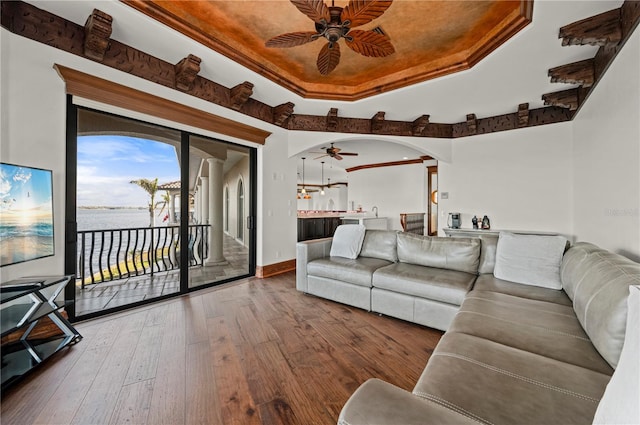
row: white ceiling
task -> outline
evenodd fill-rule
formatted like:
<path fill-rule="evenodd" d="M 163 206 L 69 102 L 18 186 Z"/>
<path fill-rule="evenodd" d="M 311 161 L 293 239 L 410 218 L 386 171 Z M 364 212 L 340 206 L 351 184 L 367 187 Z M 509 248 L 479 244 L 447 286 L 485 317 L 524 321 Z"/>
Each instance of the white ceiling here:
<path fill-rule="evenodd" d="M 223 56 L 164 26 L 120 2 L 111 1 L 37 1 L 33 4 L 82 25 L 95 7 L 114 17 L 112 38 L 175 64 L 190 53 L 202 58 L 200 75 L 230 88 L 246 80 L 254 84 L 253 97 L 270 105 L 278 105 L 289 101 L 295 104 L 294 114 L 326 115 L 330 108 L 337 107 L 339 116 L 370 118 L 378 111 L 385 111 L 387 120 L 411 121 L 423 114 L 430 114 L 432 122 L 453 123 L 466 121 L 466 114 L 475 113 L 478 118 L 516 112 L 518 104 L 528 102 L 531 108 L 542 107 L 541 94 L 573 87 L 565 84 L 551 84 L 547 72 L 549 68 L 592 57 L 598 48 L 590 46 L 578 46 L 562 47 L 558 35 L 559 28 L 573 22 L 621 6 L 622 0 L 569 0 L 565 1 L 535 0 L 533 8 L 533 22 L 471 69 L 355 102 L 345 102 L 303 99 L 263 77 L 242 67 Z M 419 157 L 420 153 L 396 144 L 372 143 L 363 148 L 363 142 L 341 142 L 338 146 L 345 150 L 361 152 L 360 156 L 339 161 L 343 168 L 366 163 L 384 162 Z M 311 169 L 312 173 L 320 171 Z"/>

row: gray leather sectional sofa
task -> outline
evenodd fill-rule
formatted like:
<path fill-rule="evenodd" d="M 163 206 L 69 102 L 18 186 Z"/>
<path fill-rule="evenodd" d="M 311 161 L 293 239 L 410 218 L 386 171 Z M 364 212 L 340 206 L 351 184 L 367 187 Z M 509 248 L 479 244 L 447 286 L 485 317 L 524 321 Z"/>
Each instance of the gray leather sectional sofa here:
<path fill-rule="evenodd" d="M 329 258 L 326 240 L 298 245 L 298 289 L 370 310 L 377 311 L 447 330 L 431 356 L 421 377 L 411 393 L 373 377 L 355 391 L 344 407 L 337 422 L 341 425 L 378 424 L 584 424 L 593 422 L 596 409 L 606 410 L 599 402 L 619 362 L 627 325 L 627 300 L 630 289 L 640 285 L 640 264 L 587 243 L 578 243 L 565 252 L 561 265 L 562 289 L 556 290 L 496 279 L 490 271 L 496 240 L 476 241 L 422 237 L 424 252 L 414 252 L 419 237 L 397 234 L 397 257 L 406 259 L 404 248 L 411 247 L 418 269 L 380 258 L 373 247 L 365 244 L 357 260 Z M 638 378 L 631 377 L 621 394 L 636 394 L 633 399 L 622 403 L 633 418 L 640 418 L 640 407 L 637 400 Z M 391 235 L 377 234 L 367 242 L 382 239 L 389 245 L 383 252 L 390 253 Z M 413 311 L 402 312 L 402 307 L 410 304 L 407 297 L 413 297 Z M 333 262 L 337 264 L 333 275 L 327 270 Z M 419 284 L 433 286 L 428 290 L 415 288 Z M 637 367 L 637 350 L 630 363 Z M 367 287 L 365 273 L 370 273 L 371 284 Z M 424 312 L 429 306 L 436 306 L 433 312 Z M 638 332 L 637 322 L 629 332 Z M 472 252 L 477 252 L 477 258 L 471 261 Z M 618 370 L 623 377 L 630 371 Z M 621 399 L 616 394 L 608 399 Z"/>

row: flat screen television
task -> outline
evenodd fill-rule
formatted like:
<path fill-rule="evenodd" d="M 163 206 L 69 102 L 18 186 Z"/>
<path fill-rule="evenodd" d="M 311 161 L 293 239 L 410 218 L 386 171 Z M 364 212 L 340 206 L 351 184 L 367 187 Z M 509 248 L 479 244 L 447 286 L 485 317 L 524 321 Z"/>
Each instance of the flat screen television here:
<path fill-rule="evenodd" d="M 0 163 L 0 267 L 54 255 L 53 206 L 53 190 L 52 171 L 36 168 L 5 163 Z"/>

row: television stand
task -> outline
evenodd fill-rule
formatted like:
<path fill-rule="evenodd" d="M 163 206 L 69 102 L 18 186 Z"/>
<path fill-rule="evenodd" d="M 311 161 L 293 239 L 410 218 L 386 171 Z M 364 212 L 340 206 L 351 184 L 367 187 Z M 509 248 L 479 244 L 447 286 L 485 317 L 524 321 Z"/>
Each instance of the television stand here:
<path fill-rule="evenodd" d="M 55 301 L 68 283 L 72 281 L 72 276 L 57 276 L 55 277 L 33 277 L 14 280 L 0 286 L 0 325 L 2 338 L 14 333 L 20 333 L 19 339 L 2 345 L 1 362 L 1 387 L 3 391 L 12 384 L 34 368 L 65 347 L 79 342 L 82 338 L 81 334 L 59 313 L 68 303 Z M 60 331 L 59 335 L 43 338 L 30 338 L 31 333 L 40 319 L 49 318 Z"/>

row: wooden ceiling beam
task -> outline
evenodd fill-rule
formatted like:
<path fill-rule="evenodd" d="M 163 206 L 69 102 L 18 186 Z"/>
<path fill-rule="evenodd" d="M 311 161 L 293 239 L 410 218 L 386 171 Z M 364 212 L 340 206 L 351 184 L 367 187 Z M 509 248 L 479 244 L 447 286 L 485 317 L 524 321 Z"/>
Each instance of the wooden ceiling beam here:
<path fill-rule="evenodd" d="M 96 9 L 94 9 L 87 19 L 84 28 L 84 41 L 83 45 L 84 51 L 84 55 L 89 58 L 97 61 L 102 62 L 110 43 L 110 39 L 112 32 L 112 26 L 113 18 L 108 14 Z"/>
<path fill-rule="evenodd" d="M 571 111 L 576 111 L 580 103 L 580 88 L 571 88 L 573 89 L 564 90 L 545 94 L 541 95 L 545 105 L 555 106 L 569 109 Z"/>
<path fill-rule="evenodd" d="M 194 55 L 190 54 L 175 65 L 175 85 L 177 89 L 185 92 L 189 91 L 194 87 L 194 83 L 198 73 L 200 72 L 200 67 L 201 59 Z"/>
<path fill-rule="evenodd" d="M 278 126 L 284 127 L 289 117 L 293 114 L 295 105 L 291 102 L 288 102 L 277 106 L 273 108 L 273 123 Z"/>
<path fill-rule="evenodd" d="M 560 83 L 577 84 L 586 87 L 591 87 L 595 80 L 595 60 L 592 58 L 556 67 L 549 69 L 548 74 L 552 83 Z"/>
<path fill-rule="evenodd" d="M 618 44 L 622 38 L 621 10 L 617 8 L 570 24 L 560 28 L 558 38 L 562 38 L 562 46 L 573 45 L 587 45 L 608 46 Z"/>
<path fill-rule="evenodd" d="M 412 135 L 415 136 L 420 136 L 429 124 L 430 115 L 422 115 L 412 122 Z"/>
<path fill-rule="evenodd" d="M 327 131 L 336 131 L 338 127 L 338 109 L 336 108 L 330 108 L 326 118 L 326 123 Z"/>
<path fill-rule="evenodd" d="M 237 111 L 239 111 L 247 102 L 253 93 L 253 89 L 254 85 L 250 82 L 246 81 L 233 87 L 230 91 L 230 98 L 231 108 Z"/>

